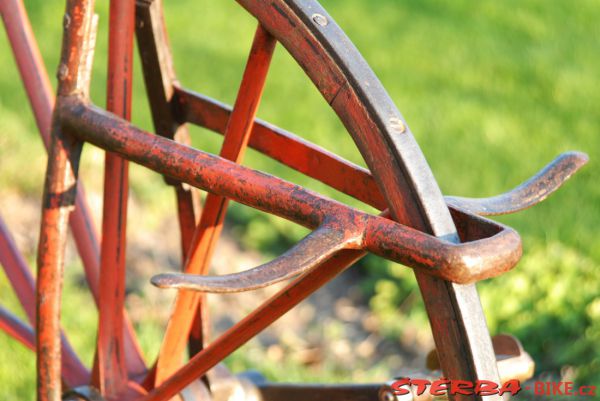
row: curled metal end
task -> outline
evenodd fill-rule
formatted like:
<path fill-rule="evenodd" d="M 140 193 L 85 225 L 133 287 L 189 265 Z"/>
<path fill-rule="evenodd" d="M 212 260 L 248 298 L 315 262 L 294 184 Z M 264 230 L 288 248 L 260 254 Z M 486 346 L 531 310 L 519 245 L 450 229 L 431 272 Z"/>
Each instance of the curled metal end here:
<path fill-rule="evenodd" d="M 573 151 L 562 153 L 534 176 L 514 189 L 494 197 L 484 198 L 445 197 L 447 203 L 458 208 L 483 216 L 509 214 L 528 208 L 542 201 L 555 191 L 576 172 L 588 162 L 589 158 L 585 153 Z"/>
<path fill-rule="evenodd" d="M 233 293 L 253 290 L 268 286 L 304 273 L 318 266 L 338 252 L 343 249 L 349 248 L 355 239 L 344 235 L 342 231 L 326 226 L 322 226 L 308 235 L 301 241 L 282 255 L 270 262 L 242 272 L 218 276 L 195 275 L 180 273 L 167 273 L 154 276 L 151 280 L 152 284 L 160 288 L 173 288 L 213 293 Z"/>

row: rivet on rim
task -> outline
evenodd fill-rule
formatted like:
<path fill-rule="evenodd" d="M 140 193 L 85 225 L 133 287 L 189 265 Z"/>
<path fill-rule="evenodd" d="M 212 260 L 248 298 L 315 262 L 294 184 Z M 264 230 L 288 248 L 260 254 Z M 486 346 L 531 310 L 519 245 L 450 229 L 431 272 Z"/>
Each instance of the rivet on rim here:
<path fill-rule="evenodd" d="M 321 26 L 326 26 L 328 23 L 328 19 L 324 16 L 321 14 L 316 13 L 312 15 L 312 20 L 317 24 Z"/>
<path fill-rule="evenodd" d="M 406 130 L 406 126 L 402 120 L 396 117 L 392 117 L 389 121 L 390 124 L 392 129 L 393 129 L 399 133 L 404 133 Z"/>

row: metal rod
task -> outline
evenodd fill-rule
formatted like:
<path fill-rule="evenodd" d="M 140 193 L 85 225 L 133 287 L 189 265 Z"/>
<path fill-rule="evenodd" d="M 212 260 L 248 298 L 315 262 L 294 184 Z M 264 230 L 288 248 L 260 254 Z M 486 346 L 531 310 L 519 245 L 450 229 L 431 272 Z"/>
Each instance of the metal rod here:
<path fill-rule="evenodd" d="M 311 229 L 316 228 L 325 222 L 334 222 L 349 233 L 353 230 L 364 234 L 363 242 L 355 246 L 365 248 L 372 252 L 435 276 L 458 282 L 472 282 L 497 275 L 512 268 L 520 257 L 521 249 L 518 234 L 509 228 L 473 215 L 465 215 L 465 219 L 472 221 L 475 227 L 482 226 L 488 229 L 473 229 L 477 234 L 482 232 L 484 236 L 463 244 L 454 244 L 381 217 L 370 215 L 273 176 L 241 166 L 221 158 L 142 131 L 126 121 L 75 98 L 68 98 L 61 103 L 61 116 L 63 125 L 80 138 L 110 151 L 116 152 L 130 160 L 186 183 L 295 222 Z"/>

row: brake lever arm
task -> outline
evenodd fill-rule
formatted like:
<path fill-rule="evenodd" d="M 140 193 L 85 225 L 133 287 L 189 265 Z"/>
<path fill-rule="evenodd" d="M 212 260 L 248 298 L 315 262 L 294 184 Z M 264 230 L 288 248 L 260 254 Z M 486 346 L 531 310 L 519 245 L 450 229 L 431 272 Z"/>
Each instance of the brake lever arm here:
<path fill-rule="evenodd" d="M 572 151 L 562 153 L 531 178 L 512 190 L 496 196 L 485 198 L 471 198 L 452 196 L 445 196 L 446 204 L 483 216 L 500 215 L 514 213 L 528 208 L 542 201 L 559 188 L 576 172 L 589 161 L 587 154 L 580 152 Z"/>

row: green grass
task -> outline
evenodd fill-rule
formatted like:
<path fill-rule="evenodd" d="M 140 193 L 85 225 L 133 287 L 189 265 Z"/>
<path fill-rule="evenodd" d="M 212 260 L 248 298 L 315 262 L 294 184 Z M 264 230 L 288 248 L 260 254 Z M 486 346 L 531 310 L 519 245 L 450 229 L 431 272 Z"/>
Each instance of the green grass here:
<path fill-rule="evenodd" d="M 482 297 L 492 331 L 507 330 L 518 334 L 533 352 L 540 370 L 558 371 L 565 366 L 579 368 L 580 380 L 599 385 L 600 313 L 598 225 L 600 214 L 599 156 L 600 98 L 600 4 L 596 1 L 462 1 L 325 0 L 321 2 L 359 48 L 411 126 L 444 193 L 467 196 L 489 196 L 518 184 L 563 150 L 579 149 L 590 154 L 590 164 L 558 193 L 532 210 L 498 220 L 515 227 L 523 237 L 525 258 L 515 271 L 500 279 L 481 284 Z M 256 23 L 235 2 L 182 0 L 164 3 L 178 77 L 188 87 L 232 104 Z M 282 47 L 277 48 L 259 116 L 281 126 L 357 162 L 362 162 L 345 130 Z M 5 36 L 0 34 L 0 193 L 15 192 L 39 199 L 45 161 L 41 145 Z M 405 324 L 412 323 L 428 331 L 422 311 L 409 270 L 370 258 L 364 286 L 377 313 L 397 323 L 387 326 L 388 335 L 401 335 Z M 31 399 L 33 358 L 0 334 L 0 379 L 6 399 Z M 62 2 L 25 1 L 48 69 L 53 76 L 59 55 Z M 254 220 L 252 229 L 239 227 L 243 242 L 272 251 L 282 237 L 294 241 L 302 232 L 250 213 Z M 132 196 L 149 206 L 156 215 L 168 212 L 172 202 L 159 177 L 138 169 L 133 170 Z M 107 2 L 99 2 L 100 28 L 94 69 L 92 97 L 98 105 L 104 105 Z M 69 317 L 65 311 L 65 326 L 72 326 L 74 342 L 89 355 L 95 317 Z M 250 151 L 246 163 L 324 192 L 325 188 Z M 147 104 L 137 62 L 133 119 L 136 124 L 151 130 Z M 99 187 L 101 163 L 98 158 L 84 164 L 83 173 L 89 186 Z M 201 129 L 192 130 L 195 145 L 216 152 L 220 141 Z M 2 304 L 16 305 L 5 282 L 2 278 Z M 67 285 L 71 303 L 84 302 L 75 285 Z M 241 368 L 261 360 L 250 355 L 231 362 Z M 414 307 L 398 318 L 397 307 L 409 298 Z M 239 207 L 233 217 L 249 214 Z M 272 376 L 279 376 L 274 366 Z M 149 338 L 147 348 L 154 346 Z"/>

